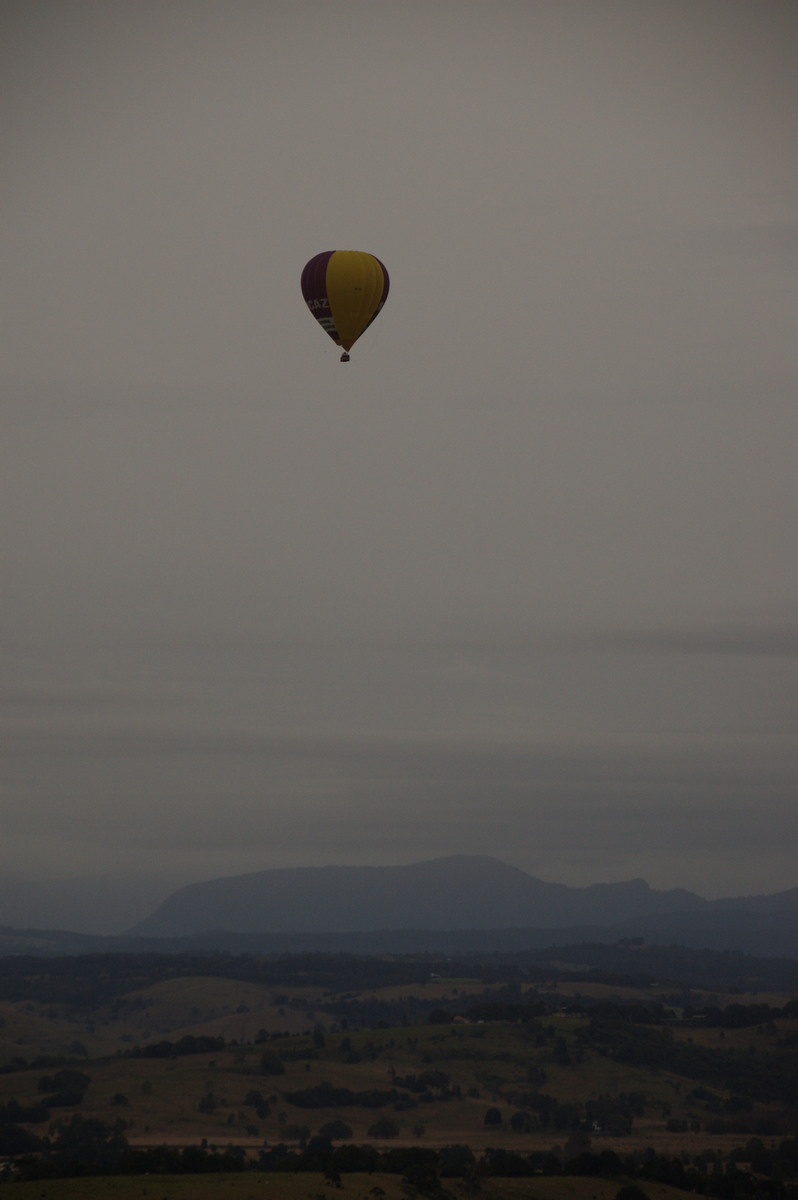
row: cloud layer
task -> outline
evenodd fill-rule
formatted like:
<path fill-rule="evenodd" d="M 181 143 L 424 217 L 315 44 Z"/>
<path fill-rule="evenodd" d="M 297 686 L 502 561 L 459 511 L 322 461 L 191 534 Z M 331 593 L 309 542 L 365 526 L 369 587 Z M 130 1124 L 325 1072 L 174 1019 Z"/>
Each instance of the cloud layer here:
<path fill-rule="evenodd" d="M 795 556 L 798 180 L 794 135 L 794 6 L 731 0 L 575 0 L 566 4 L 277 0 L 269 5 L 19 1 L 5 5 L 0 40 L 7 86 L 2 438 L 4 738 L 0 921 L 127 925 L 179 884 L 266 866 L 410 861 L 449 853 L 488 852 L 549 879 L 578 884 L 635 876 L 709 896 L 793 887 L 798 560 Z M 344 368 L 303 308 L 298 281 L 303 262 L 322 249 L 373 250 L 392 274 L 389 304 Z"/>

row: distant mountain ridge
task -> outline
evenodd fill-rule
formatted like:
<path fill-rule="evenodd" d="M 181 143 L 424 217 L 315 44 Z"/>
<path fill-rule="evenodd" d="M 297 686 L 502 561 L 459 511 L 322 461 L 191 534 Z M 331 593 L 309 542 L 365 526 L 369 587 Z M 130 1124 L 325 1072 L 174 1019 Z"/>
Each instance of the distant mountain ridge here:
<path fill-rule="evenodd" d="M 641 879 L 579 888 L 545 882 L 487 856 L 455 856 L 399 867 L 339 867 L 279 869 L 210 881 L 177 890 L 149 917 L 122 935 L 75 934 L 64 930 L 0 927 L 0 958 L 10 955 L 50 956 L 101 953 L 177 954 L 208 951 L 236 954 L 345 953 L 359 955 L 434 953 L 455 954 L 517 954 L 537 948 L 612 943 L 733 952 L 764 958 L 798 959 L 798 888 L 772 894 L 709 901 L 682 889 L 656 891 Z"/>
<path fill-rule="evenodd" d="M 712 903 L 683 889 L 656 892 L 642 879 L 579 888 L 545 882 L 489 856 L 453 856 L 397 867 L 362 867 L 280 868 L 188 885 L 169 896 L 153 914 L 128 931 L 128 937 L 186 937 L 216 931 L 252 934 L 273 933 L 354 933 L 381 930 L 482 930 L 502 928 L 566 928 L 572 926 L 604 926 L 658 914 L 695 913 L 709 907 Z"/>

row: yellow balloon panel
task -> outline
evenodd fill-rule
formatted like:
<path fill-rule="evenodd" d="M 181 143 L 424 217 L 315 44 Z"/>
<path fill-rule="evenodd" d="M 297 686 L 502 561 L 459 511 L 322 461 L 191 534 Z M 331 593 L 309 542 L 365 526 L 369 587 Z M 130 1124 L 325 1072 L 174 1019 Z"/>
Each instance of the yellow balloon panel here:
<path fill-rule="evenodd" d="M 348 351 L 376 314 L 382 298 L 385 279 L 380 262 L 371 254 L 358 251 L 336 251 L 331 256 L 327 265 L 326 282 L 331 314 L 343 349 Z"/>

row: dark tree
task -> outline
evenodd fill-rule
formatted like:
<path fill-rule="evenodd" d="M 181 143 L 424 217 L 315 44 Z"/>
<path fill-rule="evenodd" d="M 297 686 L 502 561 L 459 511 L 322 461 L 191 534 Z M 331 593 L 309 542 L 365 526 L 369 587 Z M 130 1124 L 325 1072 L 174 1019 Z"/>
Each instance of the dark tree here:
<path fill-rule="evenodd" d="M 398 1123 L 386 1115 L 381 1117 L 369 1127 L 367 1132 L 369 1137 L 381 1139 L 388 1138 L 392 1138 L 398 1136 L 400 1130 Z"/>

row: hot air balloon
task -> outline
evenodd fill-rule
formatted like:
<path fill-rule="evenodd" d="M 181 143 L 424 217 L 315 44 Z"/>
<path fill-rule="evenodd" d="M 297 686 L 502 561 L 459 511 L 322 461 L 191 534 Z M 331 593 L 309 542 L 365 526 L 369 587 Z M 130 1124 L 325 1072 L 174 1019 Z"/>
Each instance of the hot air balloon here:
<path fill-rule="evenodd" d="M 385 267 L 374 255 L 360 251 L 326 251 L 314 256 L 304 267 L 301 278 L 302 293 L 310 311 L 322 327 L 343 351 L 340 362 L 350 361 L 349 350 L 382 309 L 389 291 L 389 278 Z"/>

